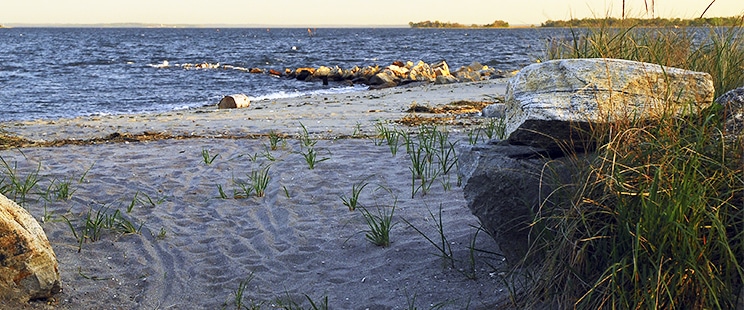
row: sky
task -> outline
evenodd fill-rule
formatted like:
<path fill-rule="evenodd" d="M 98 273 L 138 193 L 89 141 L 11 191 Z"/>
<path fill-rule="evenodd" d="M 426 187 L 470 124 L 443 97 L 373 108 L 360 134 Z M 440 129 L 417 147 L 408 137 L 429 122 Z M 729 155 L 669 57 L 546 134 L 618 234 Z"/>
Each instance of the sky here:
<path fill-rule="evenodd" d="M 547 20 L 566 20 L 572 18 L 621 16 L 622 1 L 612 0 L 379 0 L 373 1 L 353 0 L 30 0 L 0 0 L 0 24 L 81 24 L 126 23 L 212 25 L 307 26 L 405 26 L 410 22 L 430 20 L 468 24 L 487 24 L 497 20 L 503 20 L 513 25 L 538 25 Z M 655 0 L 654 16 L 666 18 L 698 18 L 712 0 Z M 735 16 L 744 14 L 744 0 L 715 0 L 705 17 Z M 645 9 L 644 0 L 626 0 L 626 16 L 639 17 L 652 17 Z"/>

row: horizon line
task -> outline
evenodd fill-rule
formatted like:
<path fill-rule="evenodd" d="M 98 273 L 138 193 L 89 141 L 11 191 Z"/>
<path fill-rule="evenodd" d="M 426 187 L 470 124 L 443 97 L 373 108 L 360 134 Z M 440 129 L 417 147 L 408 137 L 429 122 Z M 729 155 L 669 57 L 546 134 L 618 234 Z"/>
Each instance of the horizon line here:
<path fill-rule="evenodd" d="M 0 23 L 0 26 L 8 28 L 93 28 L 97 27 L 106 28 L 411 28 L 409 24 L 369 24 L 365 25 L 347 24 L 338 25 L 332 24 L 305 25 L 297 24 L 174 24 L 152 23 L 124 22 L 117 22 L 115 23 L 8 23 L 6 24 Z M 516 24 L 509 27 L 511 28 L 535 26 L 540 24 Z"/>

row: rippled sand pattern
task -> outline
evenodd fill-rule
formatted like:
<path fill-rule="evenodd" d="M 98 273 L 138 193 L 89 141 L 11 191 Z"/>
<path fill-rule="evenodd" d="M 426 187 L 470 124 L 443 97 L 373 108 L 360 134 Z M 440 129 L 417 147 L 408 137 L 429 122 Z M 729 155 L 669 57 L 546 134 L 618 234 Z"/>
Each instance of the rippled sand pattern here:
<path fill-rule="evenodd" d="M 484 233 L 477 235 L 475 256 L 475 279 L 468 279 L 470 244 L 479 222 L 467 208 L 454 171 L 450 176 L 451 190 L 446 190 L 438 180 L 427 195 L 411 197 L 410 163 L 403 148 L 393 157 L 387 146 L 377 146 L 369 139 L 320 140 L 316 146 L 320 158 L 330 158 L 310 170 L 300 152 L 299 142 L 289 139 L 284 147 L 271 152 L 274 162 L 263 156 L 269 139 L 189 139 L 132 143 L 7 150 L 0 153 L 8 163 L 17 163 L 18 172 L 32 171 L 40 164 L 41 188 L 51 180 L 72 180 L 73 198 L 67 201 L 32 201 L 25 205 L 37 219 L 52 215 L 43 226 L 59 258 L 64 290 L 58 297 L 58 309 L 201 309 L 236 308 L 234 295 L 239 283 L 253 275 L 242 300 L 247 304 L 263 302 L 263 310 L 289 299 L 308 306 L 306 295 L 319 303 L 326 295 L 331 309 L 404 309 L 414 302 L 422 310 L 439 303 L 447 303 L 445 309 L 489 309 L 509 299 L 499 272 L 506 270 L 493 241 Z M 79 226 L 85 214 L 105 207 L 111 212 L 117 209 L 135 224 L 144 223 L 140 234 L 122 235 L 105 231 L 100 241 L 84 243 L 79 253 L 76 239 L 62 216 Z M 342 206 L 341 195 L 350 195 L 353 183 L 368 181 L 359 202 L 373 212 L 396 205 L 390 248 L 377 247 L 366 240 L 363 232 L 367 227 L 361 213 Z M 437 241 L 438 236 L 430 212 L 437 214 L 441 205 L 445 232 L 457 262 L 454 270 L 439 256 L 436 248 L 402 220 L 406 219 Z M 236 180 L 248 182 L 248 173 L 270 164 L 270 180 L 265 197 L 232 198 Z M 210 166 L 202 160 L 202 149 L 219 155 Z M 125 213 L 135 196 L 139 198 L 131 213 Z M 218 185 L 222 186 L 229 199 L 220 199 Z M 76 182 L 89 169 L 83 183 Z"/>

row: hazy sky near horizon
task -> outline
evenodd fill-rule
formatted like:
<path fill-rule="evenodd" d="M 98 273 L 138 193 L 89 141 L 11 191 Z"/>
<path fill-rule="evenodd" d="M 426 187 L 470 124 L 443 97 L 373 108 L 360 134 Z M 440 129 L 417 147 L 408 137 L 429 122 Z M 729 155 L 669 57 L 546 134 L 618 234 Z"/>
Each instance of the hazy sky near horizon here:
<path fill-rule="evenodd" d="M 539 24 L 547 20 L 564 20 L 574 18 L 614 16 L 621 17 L 622 1 L 596 0 L 390 0 L 365 1 L 359 0 L 145 0 L 115 1 L 111 0 L 0 0 L 0 24 L 82 24 L 115 23 L 194 24 L 276 25 L 293 26 L 319 26 L 406 25 L 411 21 L 437 20 L 470 24 L 484 24 L 503 19 L 513 25 L 526 24 Z M 712 0 L 655 0 L 655 16 L 667 18 L 675 17 L 692 18 L 699 16 Z M 717 0 L 707 12 L 705 17 L 733 16 L 744 14 L 744 0 Z M 651 17 L 646 12 L 643 0 L 626 0 L 626 15 L 634 17 Z"/>

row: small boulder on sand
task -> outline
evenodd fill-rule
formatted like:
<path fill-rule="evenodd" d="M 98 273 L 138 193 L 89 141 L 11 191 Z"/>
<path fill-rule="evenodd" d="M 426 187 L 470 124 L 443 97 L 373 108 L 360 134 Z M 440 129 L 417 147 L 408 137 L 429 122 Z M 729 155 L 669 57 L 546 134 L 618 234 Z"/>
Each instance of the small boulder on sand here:
<path fill-rule="evenodd" d="M 220 100 L 217 108 L 221 109 L 247 108 L 250 107 L 250 101 L 248 97 L 244 94 L 232 94 L 234 95 L 229 95 Z"/>

